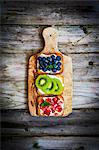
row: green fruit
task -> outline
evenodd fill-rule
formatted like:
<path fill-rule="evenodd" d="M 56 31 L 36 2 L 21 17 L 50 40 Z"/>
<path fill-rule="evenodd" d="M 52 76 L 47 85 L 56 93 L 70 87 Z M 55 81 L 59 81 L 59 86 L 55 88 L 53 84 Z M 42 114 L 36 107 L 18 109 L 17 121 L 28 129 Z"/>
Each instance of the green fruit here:
<path fill-rule="evenodd" d="M 47 94 L 53 94 L 56 88 L 57 88 L 56 81 L 55 83 L 54 79 L 50 78 L 51 84 L 51 85 L 44 89 L 42 90 Z"/>
<path fill-rule="evenodd" d="M 54 95 L 58 95 L 62 94 L 63 90 L 63 86 L 60 80 L 55 78 L 54 79 L 55 84 L 56 82 L 56 87 L 53 93 Z"/>
<path fill-rule="evenodd" d="M 37 88 L 39 88 L 43 90 L 43 87 L 45 89 L 46 88 L 50 86 L 51 86 L 50 77 L 46 75 L 39 75 L 37 78 L 35 83 Z"/>
<path fill-rule="evenodd" d="M 60 80 L 54 77 L 55 78 L 51 78 L 51 76 L 45 75 L 39 75 L 37 78 L 35 83 L 37 88 L 42 90 L 45 94 L 56 95 L 60 95 L 63 91 L 63 86 Z"/>

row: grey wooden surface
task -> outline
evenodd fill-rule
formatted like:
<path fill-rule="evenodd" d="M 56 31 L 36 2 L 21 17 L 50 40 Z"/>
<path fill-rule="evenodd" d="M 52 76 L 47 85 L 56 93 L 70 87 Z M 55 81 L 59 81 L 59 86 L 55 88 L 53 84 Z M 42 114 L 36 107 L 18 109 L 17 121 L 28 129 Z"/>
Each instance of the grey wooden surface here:
<path fill-rule="evenodd" d="M 79 0 L 73 1 L 57 0 L 35 0 L 25 1 L 1 0 L 1 27 L 0 38 L 1 36 L 0 45 L 0 97 L 1 117 L 1 124 L 2 142 L 1 149 L 6 150 L 10 150 L 17 149 L 15 150 L 54 149 L 79 150 L 98 150 L 99 148 L 99 98 L 99 29 L 99 1 L 90 0 L 84 1 Z M 63 53 L 72 57 L 73 61 L 73 113 L 67 117 L 59 118 L 55 117 L 44 118 L 46 117 L 31 117 L 28 111 L 27 102 L 27 78 L 28 60 L 30 56 L 42 50 L 44 45 L 44 42 L 41 34 L 44 28 L 49 26 L 52 25 L 58 30 L 59 34 L 58 42 L 59 50 Z"/>

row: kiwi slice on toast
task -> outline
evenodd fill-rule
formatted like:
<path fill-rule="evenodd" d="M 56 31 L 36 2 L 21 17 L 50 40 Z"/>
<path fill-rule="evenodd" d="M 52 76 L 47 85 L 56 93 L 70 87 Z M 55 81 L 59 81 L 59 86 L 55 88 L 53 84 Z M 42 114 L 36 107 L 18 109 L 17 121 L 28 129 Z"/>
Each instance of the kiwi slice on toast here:
<path fill-rule="evenodd" d="M 43 91 L 47 94 L 53 94 L 55 90 L 57 87 L 56 82 L 54 81 L 55 80 L 50 78 L 51 83 L 49 87 L 48 85 L 48 87 L 43 89 Z"/>
<path fill-rule="evenodd" d="M 42 90 L 45 94 L 56 95 L 60 95 L 63 91 L 63 87 L 62 83 L 59 79 L 55 78 L 51 78 L 51 76 L 45 75 L 39 75 L 37 78 L 35 83 L 37 88 Z"/>
<path fill-rule="evenodd" d="M 58 95 L 62 94 L 63 90 L 63 86 L 60 80 L 56 78 L 54 78 L 54 82 L 56 83 L 56 87 L 53 93 L 54 95 Z"/>
<path fill-rule="evenodd" d="M 37 78 L 35 83 L 37 88 L 39 88 L 43 90 L 44 89 L 50 86 L 51 86 L 51 84 L 50 77 L 46 75 L 39 75 Z"/>

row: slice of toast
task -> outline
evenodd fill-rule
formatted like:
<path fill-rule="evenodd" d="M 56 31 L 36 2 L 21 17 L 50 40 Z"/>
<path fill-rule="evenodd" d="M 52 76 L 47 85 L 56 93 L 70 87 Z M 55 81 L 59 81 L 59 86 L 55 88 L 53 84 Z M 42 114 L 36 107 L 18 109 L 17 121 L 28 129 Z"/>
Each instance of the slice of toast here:
<path fill-rule="evenodd" d="M 39 99 L 37 100 L 38 104 L 37 111 L 38 109 L 38 115 L 41 116 L 62 116 L 64 111 L 64 101 L 62 96 L 60 96 L 46 97 L 41 96 L 37 98 Z"/>
<path fill-rule="evenodd" d="M 37 86 L 37 85 L 36 83 L 37 88 L 37 92 L 40 97 L 40 95 L 47 96 L 54 95 L 61 95 L 64 89 L 64 79 L 62 75 L 38 75 L 36 79 L 36 82 L 39 82 L 40 85 L 40 83 L 43 84 L 39 86 L 41 87 Z M 61 91 L 59 91 L 59 94 L 57 90 L 57 94 L 56 94 L 56 90 L 59 86 L 60 89 L 61 87 Z M 56 80 L 60 81 L 58 82 L 60 83 L 56 83 Z M 44 77 L 45 77 L 49 78 L 45 80 Z M 57 84 L 62 84 L 60 85 L 55 85 Z M 46 86 L 45 90 L 44 87 L 44 86 Z M 45 82 L 44 84 L 42 83 Z M 54 87 L 55 86 L 56 86 L 58 87 Z"/>
<path fill-rule="evenodd" d="M 37 60 L 37 68 L 38 74 L 57 74 L 62 73 L 63 69 L 63 55 L 62 57 L 61 53 L 57 52 L 58 53 L 43 54 L 45 53 L 38 55 Z"/>

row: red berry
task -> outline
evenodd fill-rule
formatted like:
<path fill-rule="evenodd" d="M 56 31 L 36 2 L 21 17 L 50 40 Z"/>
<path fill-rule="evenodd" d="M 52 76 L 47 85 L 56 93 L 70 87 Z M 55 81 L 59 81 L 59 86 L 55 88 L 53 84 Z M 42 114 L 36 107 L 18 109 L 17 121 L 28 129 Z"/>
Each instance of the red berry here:
<path fill-rule="evenodd" d="M 50 110 L 49 109 L 45 109 L 44 114 L 48 115 L 49 117 L 50 113 Z"/>
<path fill-rule="evenodd" d="M 54 103 L 57 103 L 57 98 L 55 96 L 53 99 Z"/>
<path fill-rule="evenodd" d="M 39 100 L 39 104 L 41 104 L 45 102 L 43 101 L 45 100 L 41 99 Z"/>
<path fill-rule="evenodd" d="M 51 103 L 51 98 L 47 98 L 46 101 L 47 102 Z"/>
<path fill-rule="evenodd" d="M 58 112 L 61 112 L 62 110 L 61 106 L 59 109 L 58 107 Z"/>
<path fill-rule="evenodd" d="M 63 111 L 62 110 L 62 108 L 59 104 L 58 107 L 57 105 L 55 109 L 59 112 Z"/>
<path fill-rule="evenodd" d="M 57 114 L 59 113 L 55 113 L 55 116 L 59 115 Z"/>
<path fill-rule="evenodd" d="M 55 112 L 54 108 L 51 108 L 53 114 Z"/>

